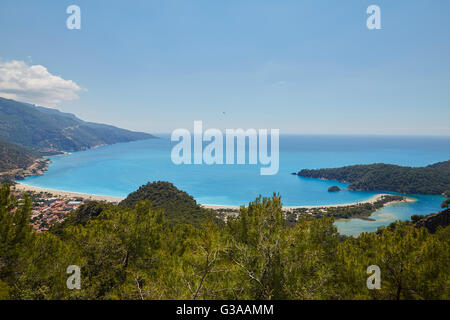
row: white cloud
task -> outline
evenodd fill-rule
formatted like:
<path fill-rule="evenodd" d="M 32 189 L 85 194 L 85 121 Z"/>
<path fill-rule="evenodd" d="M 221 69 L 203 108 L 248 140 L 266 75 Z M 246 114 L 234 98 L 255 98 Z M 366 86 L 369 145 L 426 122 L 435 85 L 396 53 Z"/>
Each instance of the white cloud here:
<path fill-rule="evenodd" d="M 2 97 L 49 107 L 54 107 L 59 103 L 65 100 L 71 100 L 78 99 L 77 92 L 84 90 L 71 80 L 66 80 L 58 76 L 51 74 L 43 65 L 28 65 L 23 61 L 0 62 L 0 96 Z"/>

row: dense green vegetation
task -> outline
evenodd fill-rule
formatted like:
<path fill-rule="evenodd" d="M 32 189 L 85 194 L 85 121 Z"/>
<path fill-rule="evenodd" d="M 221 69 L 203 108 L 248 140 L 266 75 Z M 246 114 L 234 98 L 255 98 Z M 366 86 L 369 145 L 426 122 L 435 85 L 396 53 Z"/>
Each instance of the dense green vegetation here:
<path fill-rule="evenodd" d="M 424 217 L 425 219 L 425 215 L 412 215 L 411 217 L 411 221 L 413 222 L 417 222 L 423 219 Z"/>
<path fill-rule="evenodd" d="M 63 222 L 53 225 L 49 231 L 60 236 L 64 234 L 63 230 L 70 227 L 79 226 L 86 226 L 87 222 L 94 218 L 98 216 L 104 211 L 109 208 L 114 208 L 114 205 L 96 201 L 92 201 L 88 203 L 81 205 L 77 210 L 70 213 Z"/>
<path fill-rule="evenodd" d="M 18 173 L 31 166 L 38 157 L 36 154 L 17 145 L 0 140 L 0 184 L 14 181 Z"/>
<path fill-rule="evenodd" d="M 200 227 L 203 222 L 210 219 L 220 223 L 217 217 L 221 215 L 212 210 L 205 209 L 198 205 L 192 196 L 178 189 L 172 184 L 168 182 L 158 181 L 141 186 L 138 190 L 128 195 L 129 196 L 118 205 L 128 209 L 134 209 L 137 204 L 141 201 L 149 201 L 149 204 L 153 210 L 162 210 L 164 218 L 168 224 L 189 224 L 193 226 Z M 63 222 L 52 227 L 50 231 L 55 234 L 62 235 L 62 230 L 70 226 L 86 225 L 87 222 L 101 214 L 106 210 L 116 209 L 115 205 L 100 202 L 93 201 L 84 204 L 77 210 L 71 213 Z"/>
<path fill-rule="evenodd" d="M 449 161 L 437 163 L 426 167 L 408 167 L 386 164 L 356 165 L 337 168 L 310 170 L 305 169 L 298 172 L 299 176 L 341 181 L 350 183 L 349 189 L 354 190 L 363 190 L 367 191 L 380 190 L 390 191 L 408 194 L 442 194 L 450 189 L 450 159 Z"/>
<path fill-rule="evenodd" d="M 443 169 L 446 170 L 450 170 L 450 160 L 448 161 L 440 162 L 429 165 L 428 167 L 433 168 Z"/>
<path fill-rule="evenodd" d="M 411 217 L 411 221 L 415 222 L 415 226 L 419 228 L 424 227 L 431 233 L 435 233 L 439 227 L 446 227 L 450 225 L 450 209 L 447 209 L 438 213 L 428 215 L 424 216 L 420 215 Z"/>
<path fill-rule="evenodd" d="M 178 189 L 171 183 L 162 181 L 157 181 L 142 186 L 136 191 L 128 195 L 128 197 L 121 202 L 120 205 L 133 209 L 139 201 L 146 200 L 150 201 L 153 209 L 162 209 L 164 213 L 164 217 L 171 223 L 184 223 L 191 224 L 198 227 L 206 218 L 210 217 L 214 218 L 215 216 L 214 211 L 200 207 L 196 202 L 194 198 L 185 192 Z"/>
<path fill-rule="evenodd" d="M 170 224 L 164 216 L 164 209 L 157 209 L 148 201 L 137 201 L 134 206 L 93 205 L 82 207 L 79 217 L 61 228 L 56 232 L 34 233 L 28 225 L 30 213 L 30 200 L 18 204 L 6 185 L 0 188 L 0 298 L 5 299 L 449 299 L 450 228 L 440 228 L 432 235 L 424 228 L 416 228 L 410 223 L 396 223 L 394 228 L 386 228 L 377 233 L 363 234 L 356 239 L 339 236 L 331 218 L 302 217 L 292 226 L 286 223 L 279 196 L 268 199 L 259 198 L 241 210 L 238 218 L 229 217 L 226 224 L 220 224 L 206 217 L 198 228 L 188 224 Z M 374 264 L 381 268 L 381 290 L 370 290 L 366 288 L 367 267 Z M 70 264 L 81 267 L 81 290 L 68 290 L 66 269 Z"/>
<path fill-rule="evenodd" d="M 31 165 L 37 157 L 35 154 L 17 145 L 5 142 L 0 139 L 0 173 L 6 171 L 23 168 L 25 168 Z"/>
<path fill-rule="evenodd" d="M 337 192 L 342 190 L 337 186 L 330 186 L 332 187 L 328 188 L 328 192 Z"/>
<path fill-rule="evenodd" d="M 444 201 L 441 205 L 442 208 L 449 208 L 450 204 L 450 199 L 448 199 Z"/>
<path fill-rule="evenodd" d="M 292 213 L 294 216 L 289 216 L 290 220 L 299 216 L 308 215 L 312 215 L 317 218 L 330 217 L 337 219 L 343 219 L 356 218 L 367 219 L 372 213 L 381 208 L 385 205 L 391 202 L 398 201 L 402 201 L 405 199 L 403 196 L 393 195 L 387 195 L 380 197 L 382 198 L 372 203 L 367 202 L 347 206 L 343 206 L 315 208 L 298 208 L 293 210 Z"/>
<path fill-rule="evenodd" d="M 54 153 L 60 151 L 75 151 L 87 149 L 95 146 L 109 144 L 154 138 L 154 136 L 145 133 L 133 132 L 106 125 L 86 122 L 79 119 L 71 114 L 59 112 L 58 110 L 40 107 L 0 97 L 0 138 L 8 142 L 14 143 L 30 149 L 44 153 Z"/>

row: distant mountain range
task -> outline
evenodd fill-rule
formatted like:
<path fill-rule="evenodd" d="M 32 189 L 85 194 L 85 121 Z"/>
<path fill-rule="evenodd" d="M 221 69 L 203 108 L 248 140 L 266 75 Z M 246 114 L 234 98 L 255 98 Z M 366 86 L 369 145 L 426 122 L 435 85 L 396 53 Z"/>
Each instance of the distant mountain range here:
<path fill-rule="evenodd" d="M 157 138 L 151 134 L 140 132 L 135 132 L 108 125 L 83 121 L 72 114 L 60 112 L 59 110 L 37 106 L 0 97 L 0 182 L 7 180 L 19 179 L 28 175 L 38 174 L 45 170 L 47 163 L 41 156 L 59 154 L 65 152 L 86 150 L 93 147 L 121 142 L 127 142 Z"/>
<path fill-rule="evenodd" d="M 42 154 L 56 154 L 65 151 L 78 151 L 88 149 L 96 146 L 112 144 L 120 142 L 127 142 L 157 138 L 149 133 L 135 132 L 108 125 L 88 122 L 83 121 L 72 114 L 61 112 L 55 109 L 40 107 L 8 99 L 0 98 L 0 139 L 8 142 L 13 143 Z"/>

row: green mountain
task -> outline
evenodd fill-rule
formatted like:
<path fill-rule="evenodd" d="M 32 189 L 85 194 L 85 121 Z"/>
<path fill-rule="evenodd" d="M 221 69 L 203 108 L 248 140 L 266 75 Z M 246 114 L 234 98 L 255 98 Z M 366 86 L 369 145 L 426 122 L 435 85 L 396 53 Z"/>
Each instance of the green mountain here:
<path fill-rule="evenodd" d="M 450 190 L 450 160 L 438 163 L 425 167 L 409 167 L 378 163 L 380 164 L 360 165 L 348 166 L 339 168 L 335 168 L 312 170 L 301 170 L 296 174 L 303 177 L 317 178 L 351 183 L 349 184 L 349 190 L 357 190 L 372 191 L 379 190 L 390 191 L 408 194 L 443 194 L 446 190 Z"/>
<path fill-rule="evenodd" d="M 210 218 L 214 221 L 218 222 L 216 213 L 200 207 L 190 195 L 178 189 L 171 183 L 158 181 L 141 186 L 137 191 L 133 192 L 117 206 L 112 204 L 108 204 L 94 201 L 81 205 L 78 209 L 74 211 L 61 223 L 55 225 L 49 230 L 53 233 L 61 236 L 64 234 L 63 229 L 72 226 L 84 226 L 90 221 L 105 213 L 120 210 L 134 210 L 139 201 L 149 201 L 152 209 L 161 209 L 165 218 L 166 218 L 170 225 L 180 225 L 187 224 L 195 227 L 199 227 Z"/>
<path fill-rule="evenodd" d="M 187 223 L 198 226 L 209 216 L 215 216 L 208 210 L 203 208 L 197 204 L 193 197 L 177 188 L 172 183 L 161 181 L 157 181 L 141 186 L 138 190 L 128 195 L 128 197 L 121 202 L 119 205 L 130 208 L 134 208 L 139 201 L 148 200 L 151 202 L 153 208 L 158 209 L 163 209 L 164 215 L 169 221 L 177 223 Z"/>
<path fill-rule="evenodd" d="M 120 142 L 126 142 L 156 138 L 155 136 L 146 133 L 129 131 L 108 125 L 86 122 L 69 113 L 64 113 L 54 109 L 39 107 L 29 104 L 23 103 L 8 99 L 0 98 L 0 139 L 23 146 L 24 147 L 42 153 L 58 153 L 62 151 L 79 151 L 102 145 L 112 144 Z"/>

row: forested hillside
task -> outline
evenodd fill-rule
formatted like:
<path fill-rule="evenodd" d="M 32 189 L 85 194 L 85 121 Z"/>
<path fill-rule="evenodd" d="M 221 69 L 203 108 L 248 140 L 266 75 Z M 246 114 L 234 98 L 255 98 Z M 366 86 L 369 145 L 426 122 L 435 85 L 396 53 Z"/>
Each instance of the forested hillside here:
<path fill-rule="evenodd" d="M 448 161 L 440 162 L 433 164 L 432 164 L 427 167 L 441 169 L 446 170 L 450 170 L 450 160 Z"/>
<path fill-rule="evenodd" d="M 206 219 L 204 218 L 212 216 L 211 210 L 205 209 L 199 206 L 196 202 L 194 198 L 185 192 L 178 189 L 171 183 L 162 181 L 157 182 L 152 182 L 140 187 L 138 190 L 128 195 L 128 197 L 121 202 L 120 205 L 130 208 L 134 208 L 139 201 L 147 200 L 151 202 L 152 208 L 157 209 L 163 209 L 165 217 L 167 220 L 173 223 L 187 223 L 199 226 Z"/>
<path fill-rule="evenodd" d="M 0 183 L 11 182 L 22 176 L 27 172 L 32 172 L 37 173 L 46 168 L 47 162 L 43 159 L 36 160 L 39 158 L 36 154 L 17 145 L 0 140 Z"/>
<path fill-rule="evenodd" d="M 164 209 L 155 209 L 149 201 L 137 201 L 135 206 L 94 205 L 83 207 L 79 216 L 55 232 L 34 233 L 28 223 L 31 209 L 29 200 L 20 204 L 11 196 L 9 187 L 0 187 L 0 299 L 255 299 L 449 299 L 450 228 L 438 227 L 433 235 L 424 228 L 416 228 L 412 222 L 396 223 L 375 233 L 366 233 L 356 238 L 339 236 L 331 218 L 302 217 L 294 224 L 288 224 L 284 217 L 280 198 L 258 199 L 239 211 L 239 217 L 230 217 L 224 225 L 207 218 L 197 227 L 187 223 L 172 224 L 164 217 Z M 78 265 L 81 271 L 81 290 L 68 290 L 66 286 L 67 277 L 66 268 L 71 265 Z M 380 266 L 382 282 L 380 290 L 369 290 L 366 285 L 369 265 Z M 181 207 L 178 214 L 186 216 Z"/>
<path fill-rule="evenodd" d="M 130 131 L 107 125 L 92 123 L 83 121 L 71 114 L 59 112 L 58 110 L 39 107 L 29 104 L 6 99 L 0 97 L 0 139 L 23 146 L 23 147 L 43 153 L 55 153 L 63 151 L 77 151 L 87 149 L 95 146 L 155 138 L 150 134 Z"/>
<path fill-rule="evenodd" d="M 369 191 L 376 190 L 392 191 L 407 194 L 442 194 L 450 189 L 450 159 L 449 161 L 437 163 L 426 167 L 408 167 L 386 164 L 356 165 L 337 168 L 310 170 L 305 169 L 298 172 L 298 176 L 340 181 L 350 183 L 349 189 L 354 190 L 365 190 Z"/>
<path fill-rule="evenodd" d="M 19 146 L 0 140 L 0 173 L 6 171 L 16 169 L 25 168 L 31 165 L 37 156 L 31 152 Z"/>

